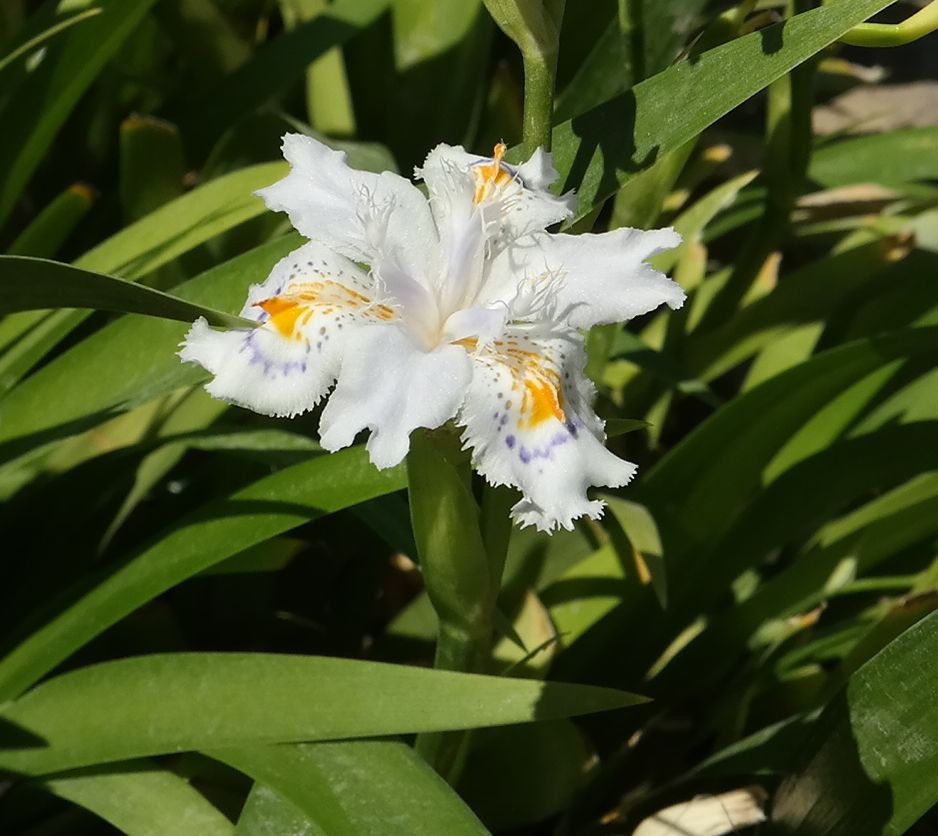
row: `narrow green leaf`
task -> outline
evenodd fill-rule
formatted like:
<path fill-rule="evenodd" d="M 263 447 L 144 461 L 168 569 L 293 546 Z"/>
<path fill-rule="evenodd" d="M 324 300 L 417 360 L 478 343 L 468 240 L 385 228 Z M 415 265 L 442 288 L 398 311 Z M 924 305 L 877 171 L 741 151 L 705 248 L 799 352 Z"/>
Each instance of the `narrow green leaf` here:
<path fill-rule="evenodd" d="M 0 183 L 0 225 L 6 219 L 27 182 L 45 154 L 59 129 L 79 99 L 103 67 L 147 13 L 155 0 L 100 0 L 101 13 L 71 31 L 58 43 L 52 45 L 37 68 L 17 91 L 7 107 L 4 130 L 0 134 L 0 159 L 4 160 L 4 175 Z M 8 118 L 11 113 L 19 114 L 17 118 Z"/>
<path fill-rule="evenodd" d="M 180 299 L 170 294 L 121 279 L 84 270 L 55 261 L 19 256 L 0 256 L 0 314 L 50 308 L 86 308 L 140 314 L 190 323 L 200 316 L 204 316 L 212 325 L 231 328 L 254 328 L 254 322 Z"/>
<path fill-rule="evenodd" d="M 398 742 L 365 740 L 286 746 L 210 750 L 208 754 L 246 773 L 299 811 L 323 833 L 334 836 L 485 836 L 488 832 L 454 791 L 410 747 Z M 238 836 L 242 836 L 243 827 L 239 821 Z"/>
<path fill-rule="evenodd" d="M 801 767 L 782 784 L 773 803 L 771 832 L 789 834 L 824 834 L 828 836 L 900 836 L 938 800 L 938 701 L 935 697 L 934 659 L 938 650 L 938 614 L 933 613 L 905 632 L 851 676 L 844 693 L 827 707 L 809 737 Z"/>
<path fill-rule="evenodd" d="M 298 807 L 264 784 L 254 783 L 242 810 L 235 829 L 235 836 L 281 836 L 288 833 L 292 836 L 326 836 L 309 817 L 304 814 Z"/>
<path fill-rule="evenodd" d="M 708 126 L 759 91 L 842 36 L 854 26 L 889 5 L 893 0 L 856 0 L 850 3 L 832 3 L 760 30 L 702 54 L 696 61 L 678 64 L 637 85 L 630 91 L 553 129 L 553 146 L 556 167 L 564 176 L 564 189 L 577 188 L 580 199 L 576 217 L 583 217 L 636 174 L 695 137 Z"/>
<path fill-rule="evenodd" d="M 714 543 L 721 532 L 728 528 L 745 501 L 762 482 L 763 470 L 793 434 L 835 395 L 893 360 L 935 351 L 936 327 L 901 331 L 852 343 L 825 353 L 765 383 L 732 402 L 681 442 L 645 477 L 639 500 L 656 510 L 657 521 L 663 537 L 670 578 L 679 586 L 687 574 L 679 564 L 699 556 L 706 543 Z M 727 455 L 713 458 L 713 450 L 726 450 Z"/>
<path fill-rule="evenodd" d="M 76 183 L 60 194 L 40 212 L 24 231 L 15 239 L 8 249 L 7 254 L 40 257 L 53 257 L 77 225 L 88 213 L 95 201 L 95 194 L 90 187 L 82 183 Z"/>
<path fill-rule="evenodd" d="M 286 172 L 286 163 L 267 163 L 250 167 L 216 179 L 169 203 L 106 240 L 75 261 L 75 267 L 98 272 L 118 274 L 133 281 L 142 277 L 187 251 L 232 227 L 264 212 L 263 202 L 251 194 L 253 190 L 268 185 Z M 29 322 L 30 333 L 25 343 L 14 352 L 0 359 L 0 393 L 11 386 L 89 315 L 76 311 L 57 311 L 45 316 L 34 328 L 35 314 L 20 313 L 10 319 Z"/>
<path fill-rule="evenodd" d="M 0 751 L 0 769 L 32 774 L 148 755 L 197 749 L 214 750 L 258 744 L 308 742 L 480 727 L 552 719 L 631 706 L 643 701 L 634 695 L 601 687 L 484 676 L 336 658 L 234 653 L 228 654 L 169 654 L 123 659 L 63 674 L 0 709 L 0 717 L 22 737 L 43 741 L 38 745 L 12 741 Z"/>
<path fill-rule="evenodd" d="M 185 252 L 246 220 L 266 212 L 263 202 L 252 193 L 256 190 L 271 184 L 286 174 L 288 167 L 285 162 L 271 162 L 254 165 L 217 178 L 172 201 L 125 228 L 92 249 L 75 261 L 75 266 L 85 269 L 117 274 L 129 279 L 137 279 Z"/>
<path fill-rule="evenodd" d="M 109 416 L 203 379 L 203 373 L 195 367 L 180 363 L 176 353 L 187 327 L 169 321 L 128 316 L 109 324 L 52 361 L 0 400 L 0 459 L 8 458 L 42 442 L 50 441 L 83 430 Z M 299 244 L 298 236 L 289 236 L 267 244 L 218 266 L 173 290 L 181 299 L 227 311 L 240 309 L 250 284 L 263 280 L 275 262 Z M 5 356 L 0 356 L 0 370 Z"/>
<path fill-rule="evenodd" d="M 0 74 L 8 66 L 29 53 L 36 51 L 50 40 L 75 25 L 101 13 L 102 8 L 91 8 L 65 18 L 24 42 L 8 53 L 0 58 Z"/>
<path fill-rule="evenodd" d="M 119 180 L 121 201 L 125 218 L 135 221 L 181 195 L 184 189 L 185 163 L 182 143 L 178 130 L 170 123 L 151 116 L 133 115 L 124 120 L 120 127 Z"/>
<path fill-rule="evenodd" d="M 849 138 L 823 146 L 813 154 L 809 171 L 809 178 L 827 188 L 832 188 L 859 183 L 899 184 L 908 182 L 938 179 L 938 126 L 928 126 Z"/>
<path fill-rule="evenodd" d="M 222 133 L 246 113 L 263 105 L 304 73 L 311 62 L 334 47 L 342 45 L 364 28 L 373 23 L 389 6 L 390 0 L 337 0 L 323 13 L 279 37 L 256 52 L 250 60 L 228 76 L 211 93 L 188 105 L 178 120 L 184 135 L 203 149 L 207 149 Z"/>
<path fill-rule="evenodd" d="M 183 520 L 157 541 L 89 588 L 79 599 L 35 632 L 0 661 L 0 699 L 17 695 L 108 627 L 169 588 L 247 548 L 324 515 L 404 487 L 403 467 L 379 472 L 371 465 L 363 448 L 356 448 L 331 455 L 324 455 L 277 472 L 220 501 L 209 504 Z"/>
<path fill-rule="evenodd" d="M 232 823 L 184 779 L 147 761 L 134 761 L 114 765 L 106 769 L 85 769 L 53 776 L 43 781 L 41 786 L 58 796 L 87 809 L 125 833 L 134 836 L 164 836 L 170 832 L 175 836 L 231 836 L 234 831 Z"/>
<path fill-rule="evenodd" d="M 307 115 L 310 125 L 320 132 L 334 136 L 351 136 L 355 134 L 355 117 L 342 49 L 332 48 L 310 64 L 306 73 L 306 89 Z M 300 23 L 311 20 L 328 8 L 327 0 L 280 0 L 280 7 L 286 28 L 290 30 Z"/>

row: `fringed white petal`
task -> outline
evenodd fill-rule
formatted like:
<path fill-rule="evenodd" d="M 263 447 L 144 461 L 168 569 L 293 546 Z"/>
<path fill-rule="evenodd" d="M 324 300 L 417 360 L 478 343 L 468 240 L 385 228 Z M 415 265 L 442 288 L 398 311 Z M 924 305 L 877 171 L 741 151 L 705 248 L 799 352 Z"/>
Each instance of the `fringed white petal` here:
<path fill-rule="evenodd" d="M 436 223 L 445 244 L 444 230 L 458 224 L 469 209 L 476 206 L 482 219 L 488 247 L 500 249 L 521 236 L 544 229 L 571 216 L 573 207 L 573 195 L 558 197 L 548 191 L 548 187 L 557 177 L 548 154 L 539 148 L 526 163 L 516 167 L 502 161 L 499 153 L 493 159 L 470 154 L 460 146 L 440 144 L 429 153 L 423 166 L 415 170 L 416 175 L 426 182 Z"/>
<path fill-rule="evenodd" d="M 344 346 L 344 355 L 337 386 L 322 414 L 320 435 L 322 446 L 331 451 L 350 445 L 361 430 L 372 430 L 367 445 L 372 462 L 379 468 L 391 467 L 403 460 L 409 449 L 409 434 L 418 427 L 437 428 L 455 415 L 464 397 L 472 375 L 471 362 L 465 348 L 447 344 L 426 352 L 405 331 L 393 326 L 374 326 L 358 330 Z"/>
<path fill-rule="evenodd" d="M 520 281 L 546 279 L 555 284 L 551 296 L 554 315 L 576 328 L 588 328 L 598 324 L 624 321 L 649 312 L 663 304 L 675 309 L 680 308 L 686 297 L 680 286 L 647 263 L 645 259 L 681 244 L 681 236 L 670 228 L 646 231 L 627 227 L 600 234 L 545 234 L 529 236 L 496 258 L 491 265 L 484 301 L 489 303 L 497 299 L 512 300 Z"/>
<path fill-rule="evenodd" d="M 325 243 L 338 253 L 369 265 L 377 272 L 396 269 L 428 287 L 439 268 L 436 259 L 439 247 L 434 225 L 426 198 L 409 180 L 391 172 L 374 173 L 357 170 L 347 166 L 345 154 L 304 135 L 287 133 L 283 139 L 283 152 L 291 167 L 291 172 L 278 182 L 257 192 L 271 210 L 287 212 L 294 227 L 308 238 Z"/>
<path fill-rule="evenodd" d="M 618 458 L 603 446 L 603 425 L 592 409 L 593 388 L 584 373 L 586 359 L 581 337 L 570 328 L 540 338 L 517 330 L 475 356 L 472 381 L 458 420 L 465 428 L 464 443 L 472 449 L 474 467 L 491 483 L 513 485 L 521 490 L 524 498 L 512 508 L 512 518 L 523 526 L 532 525 L 543 531 L 572 527 L 574 520 L 584 515 L 595 519 L 602 514 L 604 503 L 587 498 L 589 486 L 619 487 L 630 481 L 636 466 Z"/>
<path fill-rule="evenodd" d="M 251 288 L 241 315 L 261 323 L 257 328 L 246 330 L 214 331 L 202 317 L 195 322 L 183 342 L 180 357 L 187 362 L 198 363 L 215 376 L 205 387 L 213 396 L 267 415 L 293 416 L 314 408 L 336 379 L 345 341 L 350 333 L 364 324 L 395 319 L 395 310 L 376 300 L 372 279 L 348 259 L 333 253 L 319 243 L 309 243 L 279 261 L 266 281 Z"/>

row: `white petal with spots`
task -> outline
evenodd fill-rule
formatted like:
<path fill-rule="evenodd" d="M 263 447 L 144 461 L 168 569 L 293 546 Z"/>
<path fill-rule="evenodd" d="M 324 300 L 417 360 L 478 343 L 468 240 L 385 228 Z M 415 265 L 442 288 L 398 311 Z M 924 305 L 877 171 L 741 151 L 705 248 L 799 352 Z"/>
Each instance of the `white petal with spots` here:
<path fill-rule="evenodd" d="M 458 421 L 465 427 L 464 442 L 472 451 L 474 467 L 493 484 L 507 484 L 519 488 L 525 496 L 512 510 L 512 517 L 523 526 L 531 525 L 548 532 L 557 527 L 571 528 L 575 519 L 584 515 L 597 519 L 603 512 L 603 502 L 588 499 L 587 490 L 590 486 L 620 487 L 630 481 L 636 466 L 618 458 L 604 447 L 603 425 L 592 409 L 593 388 L 584 373 L 586 359 L 581 336 L 571 329 L 558 329 L 552 334 L 531 336 L 517 329 L 475 356 L 472 381 Z"/>
<path fill-rule="evenodd" d="M 267 415 L 291 417 L 312 409 L 328 391 L 337 376 L 345 342 L 350 332 L 363 324 L 395 318 L 393 309 L 376 301 L 374 282 L 353 262 L 312 241 L 279 261 L 265 282 L 252 286 L 241 315 L 262 323 L 256 329 L 215 331 L 201 318 L 190 328 L 179 355 L 185 361 L 198 363 L 215 375 L 205 388 L 213 396 Z"/>

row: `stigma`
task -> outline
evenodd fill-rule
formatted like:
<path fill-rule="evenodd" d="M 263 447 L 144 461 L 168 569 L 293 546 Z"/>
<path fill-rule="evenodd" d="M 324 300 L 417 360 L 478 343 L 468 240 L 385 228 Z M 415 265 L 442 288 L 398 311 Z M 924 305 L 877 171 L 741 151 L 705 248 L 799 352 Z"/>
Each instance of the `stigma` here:
<path fill-rule="evenodd" d="M 474 204 L 478 205 L 488 199 L 499 189 L 515 180 L 516 174 L 514 170 L 503 161 L 508 146 L 500 142 L 495 146 L 491 160 L 476 164 L 472 169 L 475 180 L 475 189 L 473 199 Z"/>

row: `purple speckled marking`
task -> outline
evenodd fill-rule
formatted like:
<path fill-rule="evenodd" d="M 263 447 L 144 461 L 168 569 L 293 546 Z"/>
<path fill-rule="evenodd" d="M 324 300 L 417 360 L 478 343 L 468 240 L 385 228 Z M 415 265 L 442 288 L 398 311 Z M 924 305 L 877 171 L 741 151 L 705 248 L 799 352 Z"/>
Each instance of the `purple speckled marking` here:
<path fill-rule="evenodd" d="M 506 444 L 509 449 L 513 449 L 515 445 L 516 441 L 515 435 L 511 435 L 506 436 L 505 441 Z"/>
<path fill-rule="evenodd" d="M 554 450 L 570 441 L 575 436 L 574 432 L 567 433 L 561 431 L 554 435 L 546 445 L 542 447 L 527 448 L 522 445 L 519 449 L 519 459 L 523 464 L 527 464 L 536 459 L 552 460 Z M 512 443 L 508 445 L 511 449 L 514 445 L 514 437 L 510 436 Z"/>
<path fill-rule="evenodd" d="M 305 359 L 279 364 L 274 362 L 267 358 L 255 343 L 256 332 L 252 331 L 246 335 L 243 341 L 242 351 L 246 349 L 251 352 L 250 365 L 263 364 L 264 376 L 270 376 L 272 369 L 278 369 L 285 378 L 295 372 L 304 373 L 308 370 L 307 360 Z M 307 348 L 307 356 L 309 352 Z"/>

